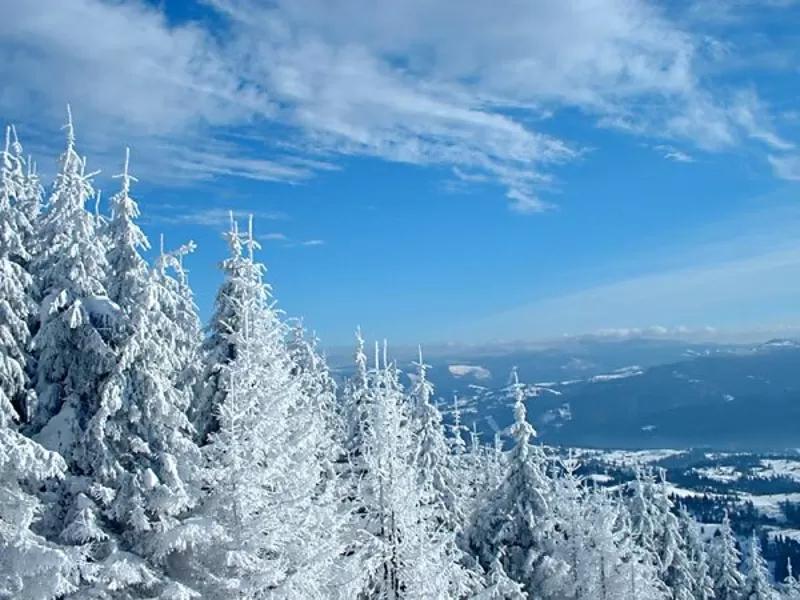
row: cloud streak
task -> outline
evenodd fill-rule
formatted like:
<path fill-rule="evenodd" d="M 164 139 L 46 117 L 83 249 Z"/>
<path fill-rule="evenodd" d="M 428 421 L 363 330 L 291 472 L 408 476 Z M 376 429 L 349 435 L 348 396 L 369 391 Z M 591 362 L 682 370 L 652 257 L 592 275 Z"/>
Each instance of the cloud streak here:
<path fill-rule="evenodd" d="M 459 325 L 458 331 L 443 332 L 444 339 L 503 339 L 552 338 L 560 335 L 602 331 L 639 331 L 647 329 L 652 323 L 666 323 L 665 328 L 675 330 L 679 325 L 695 330 L 708 327 L 741 329 L 771 320 L 775 322 L 800 322 L 800 312 L 796 302 L 800 289 L 796 274 L 800 271 L 800 239 L 795 235 L 800 223 L 800 206 L 787 202 L 755 209 L 701 230 L 686 233 L 685 241 L 679 245 L 673 244 L 643 258 L 635 267 L 639 274 L 595 283 L 573 291 L 537 299 L 525 305 Z"/>
<path fill-rule="evenodd" d="M 705 2 L 705 13 L 677 14 L 647 0 L 608 0 L 588 3 L 495 1 L 409 0 L 392 5 L 346 0 L 203 0 L 213 15 L 204 23 L 170 22 L 159 10 L 139 0 L 74 0 L 67 2 L 1 0 L 0 47 L 7 59 L 0 63 L 0 110 L 13 119 L 31 123 L 30 146 L 55 154 L 44 139 L 61 123 L 64 103 L 73 101 L 83 149 L 105 167 L 128 143 L 136 148 L 141 175 L 177 184 L 193 184 L 230 176 L 263 181 L 301 182 L 321 171 L 336 169 L 339 157 L 369 156 L 397 162 L 450 168 L 464 185 L 499 185 L 513 210 L 522 213 L 542 212 L 553 204 L 542 196 L 552 191 L 559 167 L 582 156 L 586 141 L 556 136 L 548 123 L 564 109 L 577 109 L 604 127 L 705 151 L 723 151 L 751 144 L 785 160 L 795 144 L 779 131 L 770 106 L 755 89 L 715 82 L 720 65 L 737 57 L 738 48 L 718 41 L 718 29 L 738 22 L 716 2 Z M 688 150 L 665 152 L 668 159 L 686 162 Z M 778 177 L 795 171 L 775 167 Z"/>

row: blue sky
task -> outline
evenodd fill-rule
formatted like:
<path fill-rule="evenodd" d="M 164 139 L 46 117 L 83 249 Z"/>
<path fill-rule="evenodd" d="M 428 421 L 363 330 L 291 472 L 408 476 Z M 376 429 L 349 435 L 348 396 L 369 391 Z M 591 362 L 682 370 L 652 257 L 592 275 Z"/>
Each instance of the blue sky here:
<path fill-rule="evenodd" d="M 709 0 L 656 3 L 644 0 L 554 2 L 507 0 L 414 0 L 363 2 L 359 0 L 66 0 L 1 0 L 0 114 L 18 127 L 23 142 L 47 172 L 60 150 L 65 103 L 72 104 L 80 148 L 101 171 L 97 184 L 111 194 L 126 144 L 130 145 L 144 227 L 154 241 L 164 232 L 169 246 L 194 238 L 200 247 L 190 264 L 200 307 L 207 316 L 219 277 L 213 268 L 226 252 L 220 236 L 228 209 L 252 214 L 280 306 L 305 320 L 329 344 L 349 343 L 355 326 L 396 343 L 528 339 L 607 330 L 674 332 L 788 327 L 800 323 L 800 0 Z"/>

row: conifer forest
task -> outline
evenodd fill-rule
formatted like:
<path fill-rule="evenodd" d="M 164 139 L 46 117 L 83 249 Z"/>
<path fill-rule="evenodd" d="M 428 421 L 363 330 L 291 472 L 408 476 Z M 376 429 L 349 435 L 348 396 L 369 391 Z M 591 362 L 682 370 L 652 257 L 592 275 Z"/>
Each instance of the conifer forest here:
<path fill-rule="evenodd" d="M 711 536 L 670 491 L 662 472 L 642 468 L 629 484 L 608 487 L 594 485 L 580 475 L 578 460 L 540 445 L 526 414 L 526 396 L 514 372 L 508 390 L 514 425 L 494 440 L 481 439 L 457 418 L 443 420 L 422 351 L 412 373 L 401 373 L 385 343 L 367 343 L 356 330 L 353 346 L 354 373 L 344 382 L 336 382 L 314 337 L 276 306 L 252 223 L 232 218 L 226 235 L 228 254 L 219 266 L 224 277 L 208 324 L 200 321 L 187 274 L 194 242 L 150 241 L 139 227 L 134 155 L 120 156 L 115 194 L 100 202 L 91 165 L 84 157 L 69 116 L 54 180 L 43 181 L 12 125 L 4 131 L 0 180 L 0 598 L 18 600 L 80 599 L 247 600 L 757 600 L 800 599 L 800 584 L 790 571 L 785 581 L 773 582 L 758 536 L 737 538 L 726 513 Z"/>

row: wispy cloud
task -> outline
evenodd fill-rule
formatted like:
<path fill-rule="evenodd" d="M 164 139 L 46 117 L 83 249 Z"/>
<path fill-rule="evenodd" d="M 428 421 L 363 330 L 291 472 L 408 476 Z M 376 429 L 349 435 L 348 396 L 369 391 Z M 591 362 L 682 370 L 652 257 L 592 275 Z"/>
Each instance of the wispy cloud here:
<path fill-rule="evenodd" d="M 283 233 L 265 233 L 257 236 L 259 240 L 271 242 L 280 242 L 286 248 L 309 247 L 320 246 L 325 244 L 324 240 L 319 239 L 299 240 L 295 240 Z"/>
<path fill-rule="evenodd" d="M 281 233 L 268 233 L 257 236 L 259 240 L 266 241 L 287 241 L 289 238 L 285 234 Z"/>
<path fill-rule="evenodd" d="M 800 315 L 796 300 L 800 293 L 800 283 L 795 275 L 800 269 L 800 241 L 795 234 L 800 224 L 800 205 L 787 201 L 750 210 L 736 217 L 696 231 L 686 231 L 683 239 L 618 267 L 639 274 L 591 283 L 567 293 L 543 296 L 517 308 L 468 323 L 458 323 L 458 332 L 441 332 L 444 339 L 538 338 L 597 331 L 640 331 L 655 323 L 664 323 L 667 331 L 675 330 L 679 324 L 694 330 L 708 326 L 722 328 L 742 328 L 769 320 L 797 321 Z"/>
<path fill-rule="evenodd" d="M 289 242 L 285 247 L 316 247 L 324 245 L 326 241 L 319 239 L 311 239 L 307 240 Z"/>
<path fill-rule="evenodd" d="M 662 144 L 654 146 L 654 149 L 663 155 L 664 158 L 677 162 L 681 162 L 688 163 L 695 162 L 693 157 L 688 154 L 687 153 L 672 146 Z"/>
<path fill-rule="evenodd" d="M 226 228 L 230 222 L 231 210 L 222 208 L 207 208 L 199 210 L 193 207 L 164 204 L 154 207 L 160 210 L 152 210 L 146 217 L 146 222 L 152 224 L 177 225 L 184 225 L 219 228 Z M 252 216 L 255 222 L 282 220 L 287 218 L 285 214 L 281 212 L 234 210 L 233 217 L 238 220 L 246 219 Z M 262 235 L 259 239 L 265 239 Z"/>
<path fill-rule="evenodd" d="M 777 177 L 787 180 L 794 181 L 800 181 L 800 155 L 782 155 L 784 156 L 769 155 L 768 159 Z"/>
<path fill-rule="evenodd" d="M 184 184 L 231 176 L 298 183 L 322 170 L 336 169 L 338 156 L 371 156 L 397 162 L 452 167 L 462 183 L 501 185 L 514 211 L 539 212 L 551 204 L 544 198 L 562 164 L 580 157 L 587 140 L 558 138 L 545 125 L 563 109 L 578 109 L 606 127 L 704 151 L 723 151 L 750 143 L 785 153 L 795 144 L 779 131 L 770 106 L 757 90 L 716 79 L 725 64 L 744 55 L 736 41 L 720 43 L 721 28 L 738 26 L 741 11 L 716 0 L 702 2 L 688 14 L 645 0 L 607 0 L 592 3 L 495 1 L 413 0 L 392 4 L 354 0 L 204 0 L 225 32 L 210 32 L 204 23 L 175 23 L 143 0 L 72 0 L 68 2 L 0 0 L 4 18 L 1 24 L 0 107 L 5 117 L 30 123 L 32 148 L 48 149 L 45 139 L 63 119 L 63 104 L 73 101 L 83 149 L 104 168 L 112 159 L 115 166 L 126 143 L 137 149 L 140 175 Z M 771 0 L 772 10 L 792 10 L 789 0 Z M 691 154 L 686 148 L 667 157 L 679 161 Z"/>

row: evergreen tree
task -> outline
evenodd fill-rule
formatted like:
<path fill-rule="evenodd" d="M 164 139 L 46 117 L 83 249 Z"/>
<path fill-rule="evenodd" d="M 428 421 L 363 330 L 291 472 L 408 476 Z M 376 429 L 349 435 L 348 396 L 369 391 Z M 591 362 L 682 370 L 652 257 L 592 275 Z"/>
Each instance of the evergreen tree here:
<path fill-rule="evenodd" d="M 714 596 L 714 585 L 710 575 L 709 558 L 705 545 L 701 537 L 699 527 L 695 521 L 682 506 L 679 516 L 682 536 L 685 546 L 685 552 L 688 557 L 693 579 L 692 599 L 697 600 L 711 600 Z"/>
<path fill-rule="evenodd" d="M 754 529 L 750 542 L 747 563 L 747 572 L 742 595 L 742 600 L 777 600 L 778 596 L 775 589 L 771 585 L 769 572 L 761 551 L 761 544 Z"/>
<path fill-rule="evenodd" d="M 692 570 L 692 564 L 686 551 L 686 542 L 683 538 L 680 528 L 680 522 L 674 511 L 674 506 L 668 495 L 663 470 L 661 480 L 655 488 L 654 505 L 659 514 L 657 555 L 659 559 L 659 569 L 660 577 L 670 591 L 673 600 L 696 600 L 693 590 L 697 587 Z"/>
<path fill-rule="evenodd" d="M 464 523 L 463 507 L 460 505 L 455 478 L 454 461 L 446 440 L 441 414 L 432 401 L 434 389 L 427 377 L 428 366 L 424 363 L 420 349 L 413 385 L 410 390 L 411 420 L 413 429 L 412 434 L 416 445 L 413 458 L 418 476 L 418 482 L 422 502 L 429 507 L 430 515 L 426 515 L 435 523 L 443 525 L 453 531 L 460 531 Z"/>
<path fill-rule="evenodd" d="M 369 434 L 368 428 L 370 422 L 371 410 L 369 402 L 367 358 L 364 348 L 364 341 L 359 328 L 356 332 L 357 347 L 354 355 L 356 370 L 353 376 L 348 379 L 343 389 L 343 414 L 346 427 L 345 436 L 345 448 L 349 455 L 357 477 L 361 467 L 360 463 L 364 445 L 364 437 Z"/>
<path fill-rule="evenodd" d="M 43 506 L 32 490 L 53 478 L 63 478 L 67 466 L 58 454 L 46 450 L 35 442 L 19 434 L 13 426 L 13 416 L 7 408 L 0 407 L 0 598 L 23 600 L 49 600 L 63 597 L 76 591 L 79 572 L 83 564 L 83 555 L 76 550 L 50 542 L 34 531 Z"/>
<path fill-rule="evenodd" d="M 503 564 L 503 549 L 501 548 L 490 566 L 487 576 L 487 585 L 485 589 L 480 591 L 472 600 L 526 600 L 528 596 L 523 589 L 523 586 L 509 578 L 504 569 Z"/>
<path fill-rule="evenodd" d="M 88 416 L 97 412 L 100 382 L 113 366 L 115 359 L 109 336 L 118 316 L 116 308 L 107 298 L 105 284 L 108 267 L 104 248 L 98 241 L 93 215 L 86 210 L 86 202 L 95 196 L 90 175 L 86 173 L 86 163 L 76 152 L 71 114 L 67 124 L 67 148 L 60 161 L 60 170 L 56 178 L 41 228 L 42 241 L 41 250 L 31 265 L 31 272 L 37 281 L 41 299 L 40 326 L 32 342 L 38 363 L 35 384 L 38 399 L 30 428 L 49 449 L 61 451 L 70 465 L 74 460 L 75 443 Z"/>
<path fill-rule="evenodd" d="M 37 307 L 32 296 L 33 280 L 24 265 L 29 258 L 23 237 L 21 224 L 25 222 L 18 209 L 18 201 L 24 194 L 24 179 L 18 153 L 11 152 L 11 129 L 7 128 L 6 143 L 0 166 L 0 413 L 4 414 L 6 419 L 23 422 L 29 420 L 31 408 L 34 404 L 34 397 L 29 376 L 32 359 L 29 352 L 31 333 L 29 327 Z"/>
<path fill-rule="evenodd" d="M 800 600 L 800 583 L 794 575 L 790 557 L 787 561 L 787 574 L 783 582 L 782 592 L 787 600 Z"/>
<path fill-rule="evenodd" d="M 230 360 L 220 364 L 217 381 L 225 381 L 224 394 L 214 397 L 222 402 L 215 406 L 214 426 L 203 449 L 205 460 L 200 475 L 207 491 L 192 516 L 175 529 L 171 560 L 174 572 L 197 584 L 204 598 L 310 598 L 351 597 L 346 581 L 355 577 L 351 572 L 341 573 L 342 540 L 340 534 L 342 519 L 335 499 L 319 490 L 324 471 L 319 460 L 314 428 L 305 427 L 312 416 L 312 407 L 303 401 L 302 381 L 293 375 L 293 365 L 285 340 L 288 330 L 271 303 L 269 286 L 263 281 L 263 266 L 255 262 L 252 251 L 257 245 L 251 234 L 243 242 L 234 224 L 228 238 L 238 264 L 224 266 L 236 283 L 223 282 L 223 289 L 236 290 L 224 299 L 227 318 L 237 326 L 219 330 L 219 344 L 235 349 Z M 247 255 L 239 251 L 244 245 L 249 249 Z"/>
<path fill-rule="evenodd" d="M 369 578 L 362 597 L 371 599 L 392 600 L 403 598 L 434 599 L 459 598 L 473 589 L 476 583 L 459 563 L 460 553 L 456 547 L 452 532 L 425 521 L 426 507 L 420 492 L 420 482 L 414 466 L 416 445 L 411 430 L 411 411 L 405 399 L 396 367 L 387 363 L 385 348 L 382 367 L 376 346 L 376 366 L 368 376 L 369 422 L 364 439 L 363 453 L 365 468 L 362 492 L 366 510 L 365 517 L 366 530 L 371 536 L 371 544 L 366 548 L 365 565 Z"/>
<path fill-rule="evenodd" d="M 208 334 L 202 348 L 204 365 L 191 415 L 192 422 L 196 430 L 197 439 L 200 444 L 206 444 L 209 435 L 217 430 L 219 409 L 225 401 L 230 388 L 228 365 L 237 358 L 237 334 L 243 328 L 241 307 L 260 301 L 261 287 L 252 283 L 259 278 L 262 267 L 249 260 L 243 253 L 242 238 L 231 213 L 231 226 L 226 236 L 231 255 L 220 264 L 225 278 L 216 295 L 215 309 L 207 329 Z M 271 289 L 267 286 L 263 293 L 269 294 Z"/>
<path fill-rule="evenodd" d="M 718 537 L 714 540 L 711 554 L 710 573 L 713 583 L 716 600 L 736 600 L 740 598 L 744 590 L 745 579 L 739 570 L 741 555 L 737 547 L 736 539 L 732 529 L 727 511 L 726 511 L 723 518 Z"/>
<path fill-rule="evenodd" d="M 191 241 L 170 252 L 165 252 L 163 234 L 160 241 L 160 252 L 156 260 L 152 274 L 157 301 L 169 325 L 160 334 L 169 339 L 173 351 L 172 362 L 174 366 L 172 370 L 175 387 L 191 397 L 198 388 L 202 372 L 201 347 L 203 340 L 202 328 L 192 290 L 188 280 L 188 271 L 184 264 L 184 258 L 196 250 L 196 245 Z"/>
<path fill-rule="evenodd" d="M 523 388 L 514 372 L 513 386 L 515 401 L 515 421 L 510 430 L 516 444 L 510 454 L 504 479 L 473 518 L 469 534 L 469 544 L 484 569 L 488 569 L 501 547 L 506 549 L 502 559 L 504 570 L 512 579 L 522 584 L 529 595 L 539 598 L 557 598 L 565 583 L 568 566 L 555 556 L 555 520 L 552 505 L 552 485 L 543 471 L 544 459 L 542 451 L 531 443 L 535 431 L 526 418 Z"/>
<path fill-rule="evenodd" d="M 121 315 L 113 334 L 118 353 L 116 365 L 101 386 L 101 404 L 89 420 L 81 445 L 84 452 L 83 471 L 94 479 L 91 491 L 105 521 L 123 534 L 115 537 L 104 561 L 134 565 L 139 577 L 128 577 L 127 583 L 148 591 L 176 585 L 162 579 L 159 565 L 148 565 L 139 559 L 151 560 L 162 553 L 161 545 L 167 543 L 167 535 L 178 523 L 178 517 L 192 505 L 193 494 L 184 483 L 192 477 L 197 450 L 190 436 L 191 428 L 185 415 L 189 398 L 173 385 L 173 335 L 167 335 L 175 326 L 158 302 L 157 281 L 138 251 L 150 245 L 134 220 L 139 215 L 136 203 L 129 195 L 131 182 L 126 155 L 121 191 L 111 199 L 112 215 L 108 230 L 111 247 L 109 254 L 109 291 Z M 120 585 L 117 581 L 101 582 L 108 589 Z"/>

